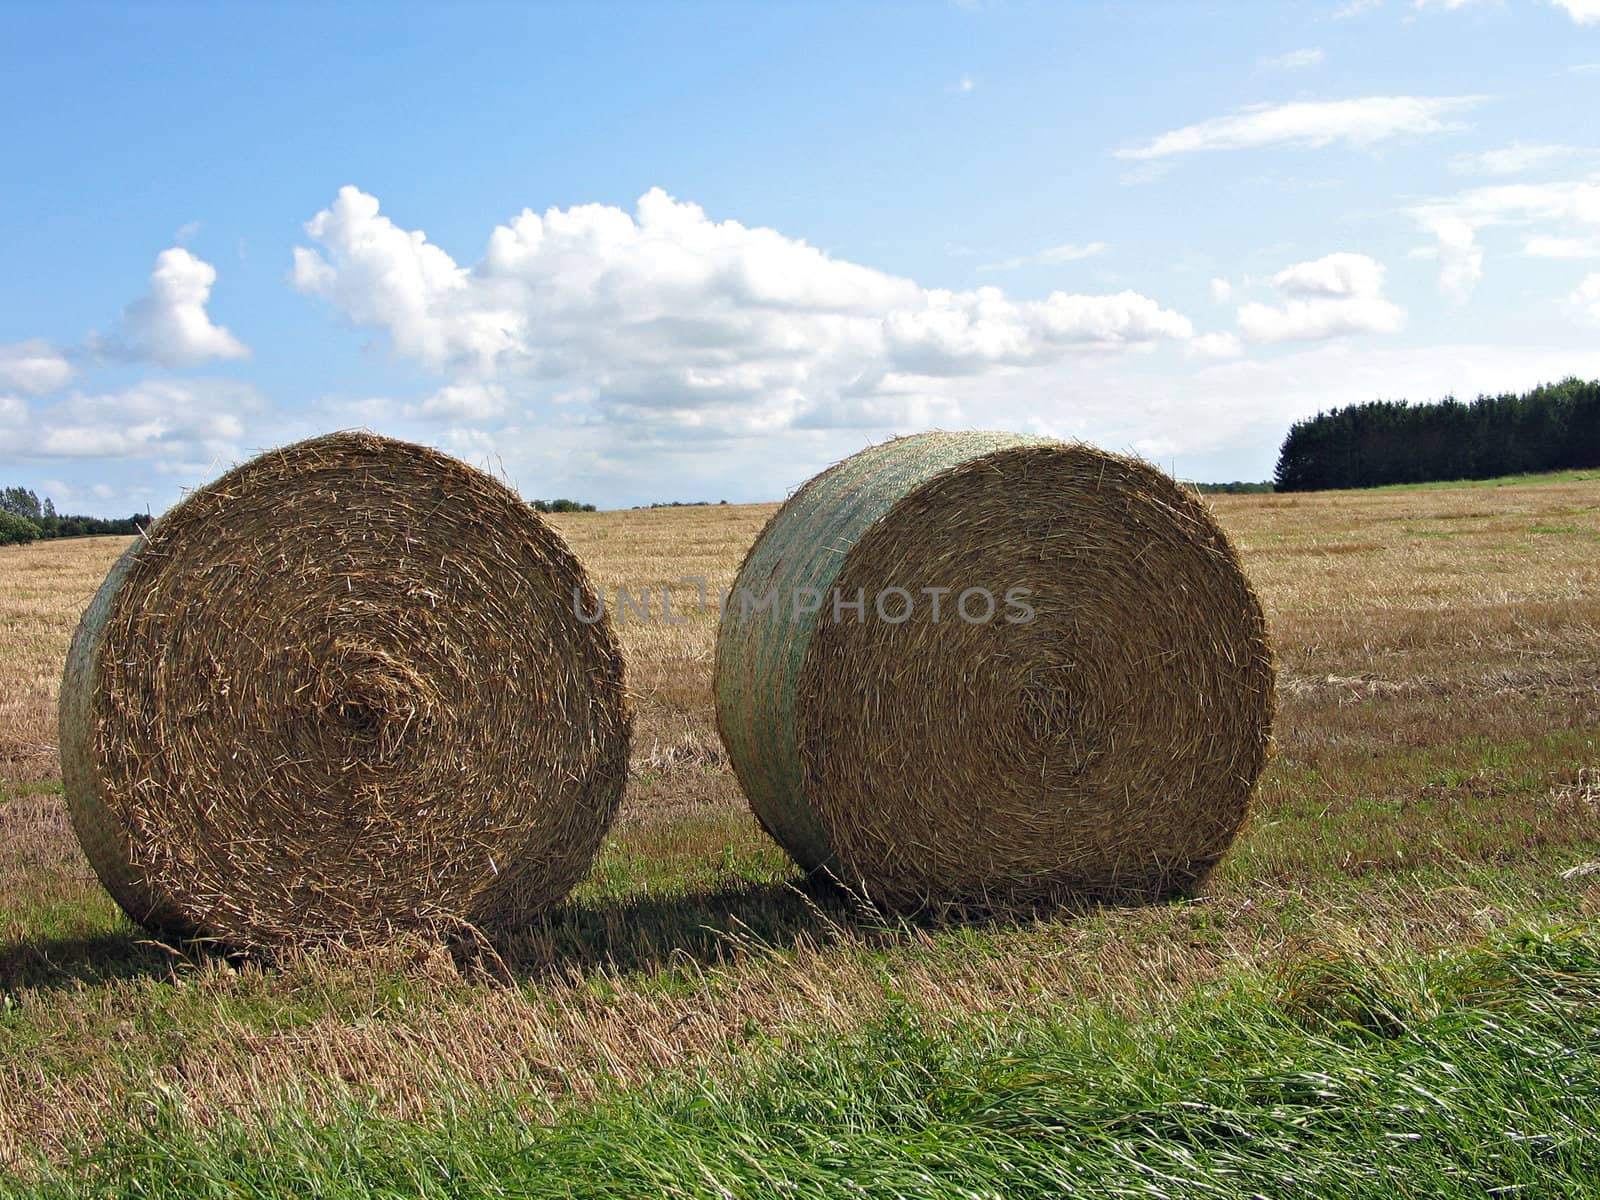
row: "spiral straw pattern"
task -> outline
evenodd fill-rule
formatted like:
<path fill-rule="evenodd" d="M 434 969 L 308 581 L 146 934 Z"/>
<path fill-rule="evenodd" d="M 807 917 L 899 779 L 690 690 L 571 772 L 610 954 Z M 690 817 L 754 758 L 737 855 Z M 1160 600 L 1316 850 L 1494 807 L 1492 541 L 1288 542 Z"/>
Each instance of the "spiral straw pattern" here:
<path fill-rule="evenodd" d="M 1240 830 L 1270 745 L 1275 673 L 1264 616 L 1235 552 L 1202 501 L 1147 464 L 1087 447 L 1007 434 L 931 433 L 892 441 L 863 451 L 809 481 L 769 522 L 744 562 L 718 632 L 716 693 L 719 727 L 739 779 L 761 824 L 808 870 L 827 872 L 889 906 L 1025 904 L 1071 893 L 1139 899 L 1192 891 L 1204 881 Z"/>
<path fill-rule="evenodd" d="M 620 657 L 610 625 L 579 620 L 596 609 L 594 591 L 568 547 L 506 486 L 442 453 L 368 434 L 341 432 L 265 453 L 193 493 L 158 520 L 119 560 L 84 615 L 69 653 L 60 706 L 63 777 L 72 821 L 92 866 L 129 916 L 157 930 L 239 944 L 376 936 L 417 928 L 511 929 L 562 898 L 586 870 L 621 800 L 630 727 Z"/>

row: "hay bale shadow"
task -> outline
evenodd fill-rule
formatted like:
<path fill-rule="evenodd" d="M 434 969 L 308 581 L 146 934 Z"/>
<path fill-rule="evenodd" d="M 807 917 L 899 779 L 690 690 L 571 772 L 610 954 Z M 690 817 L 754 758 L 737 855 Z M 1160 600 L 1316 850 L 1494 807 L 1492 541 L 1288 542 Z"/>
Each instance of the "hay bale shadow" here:
<path fill-rule="evenodd" d="M 500 941 L 490 953 L 481 943 L 459 943 L 452 949 L 462 969 L 519 982 L 587 975 L 596 971 L 655 972 L 688 962 L 714 967 L 744 956 L 827 948 L 842 943 L 874 948 L 914 940 L 959 928 L 996 932 L 1048 922 L 1069 924 L 1108 910 L 1190 900 L 1190 892 L 1175 890 L 1156 897 L 1146 892 L 1063 893 L 1024 904 L 945 905 L 904 913 L 883 910 L 830 876 L 818 874 L 801 881 L 703 889 L 679 895 L 600 903 L 568 903 L 521 934 Z"/>
<path fill-rule="evenodd" d="M 847 898 L 811 884 L 774 884 L 702 889 L 671 896 L 651 896 L 597 903 L 569 902 L 522 932 L 498 939 L 492 951 L 499 962 L 486 969 L 524 982 L 555 976 L 585 975 L 598 970 L 651 972 L 688 960 L 709 966 L 723 963 L 753 949 L 791 950 L 804 945 L 819 947 L 864 934 L 853 919 Z M 458 962 L 483 968 L 483 945 L 466 942 L 455 947 Z"/>
<path fill-rule="evenodd" d="M 868 948 L 902 944 L 960 928 L 995 933 L 1042 923 L 1072 923 L 1104 911 L 1188 900 L 1183 894 L 1165 896 L 1068 893 L 1027 904 L 941 906 L 908 913 L 887 912 L 826 876 L 794 882 L 706 888 L 682 894 L 596 903 L 568 902 L 520 932 L 490 941 L 469 932 L 450 937 L 444 946 L 462 974 L 489 983 L 516 984 L 584 978 L 600 972 L 652 974 L 690 963 L 714 968 L 746 957 L 825 949 L 842 944 Z M 300 951 L 228 952 L 215 943 L 129 931 L 73 938 L 22 939 L 0 944 L 0 992 L 77 989 L 139 979 L 168 982 L 211 963 L 253 964 L 270 971 L 305 963 Z M 366 970 L 392 969 L 396 961 L 433 961 L 419 944 L 405 943 L 401 960 L 380 946 L 376 957 L 366 957 L 359 947 L 335 944 L 323 948 L 327 954 L 356 953 L 347 963 Z"/>
<path fill-rule="evenodd" d="M 182 965 L 193 965 L 197 957 L 212 952 L 198 948 L 180 949 L 131 931 L 69 938 L 21 939 L 0 944 L 0 991 L 11 992 L 27 989 L 51 991 L 74 989 L 142 978 L 167 979 Z"/>

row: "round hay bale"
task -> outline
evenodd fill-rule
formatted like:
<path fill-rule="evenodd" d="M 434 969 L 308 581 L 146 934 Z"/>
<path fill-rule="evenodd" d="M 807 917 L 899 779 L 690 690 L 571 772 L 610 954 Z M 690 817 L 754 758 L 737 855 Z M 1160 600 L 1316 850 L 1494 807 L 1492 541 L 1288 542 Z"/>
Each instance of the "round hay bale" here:
<path fill-rule="evenodd" d="M 719 727 L 732 764 L 758 819 L 804 869 L 831 874 L 888 906 L 1027 904 L 1073 893 L 1135 900 L 1193 891 L 1219 861 L 1240 828 L 1270 745 L 1275 673 L 1263 612 L 1234 550 L 1201 500 L 1146 463 L 1083 446 L 998 433 L 931 433 L 891 441 L 860 452 L 807 482 L 771 519 L 744 560 L 719 626 L 715 689 Z"/>
<path fill-rule="evenodd" d="M 163 931 L 239 945 L 384 935 L 405 930 L 507 929 L 557 902 L 585 872 L 616 810 L 625 781 L 630 726 L 620 657 L 610 625 L 579 620 L 596 609 L 593 589 L 565 542 L 505 485 L 432 449 L 361 433 L 336 433 L 263 454 L 186 497 L 120 558 L 81 620 L 68 658 L 59 706 L 63 779 L 72 821 L 90 862 L 114 898 L 136 921 Z"/>

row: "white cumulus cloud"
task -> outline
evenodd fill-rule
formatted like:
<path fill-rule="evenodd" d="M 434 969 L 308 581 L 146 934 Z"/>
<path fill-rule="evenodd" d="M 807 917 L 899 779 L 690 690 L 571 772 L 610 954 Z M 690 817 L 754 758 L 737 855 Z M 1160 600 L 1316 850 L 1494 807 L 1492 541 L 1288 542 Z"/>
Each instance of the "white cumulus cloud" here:
<path fill-rule="evenodd" d="M 1600 24 L 1600 0 L 1552 0 L 1554 5 L 1562 9 L 1578 24 Z"/>
<path fill-rule="evenodd" d="M 1448 214 L 1441 215 L 1429 222 L 1430 230 L 1437 240 L 1434 255 L 1439 264 L 1439 288 L 1447 297 L 1463 303 L 1475 289 L 1483 274 L 1484 252 L 1476 242 L 1474 227 L 1469 221 Z"/>
<path fill-rule="evenodd" d="M 1243 351 L 1243 346 L 1239 337 L 1233 333 L 1224 331 L 1196 336 L 1189 341 L 1187 349 L 1195 357 L 1206 359 L 1227 359 L 1239 356 Z"/>
<path fill-rule="evenodd" d="M 0 430 L 11 432 L 20 430 L 30 423 L 31 415 L 28 405 L 24 401 L 17 397 L 0 394 Z"/>
<path fill-rule="evenodd" d="M 73 368 L 60 351 L 43 339 L 30 339 L 20 342 L 0 345 L 0 389 L 34 395 L 40 395 L 55 391 L 65 385 L 72 376 Z"/>
<path fill-rule="evenodd" d="M 46 405 L 26 406 L 9 414 L 13 431 L 7 449 L 19 459 L 136 458 L 171 464 L 182 462 L 230 462 L 241 457 L 247 421 L 266 409 L 253 387 L 221 380 L 146 380 L 122 390 L 99 393 L 78 392 Z"/>
<path fill-rule="evenodd" d="M 232 359 L 248 357 L 249 349 L 226 328 L 213 322 L 205 310 L 218 275 L 214 267 L 181 247 L 171 247 L 158 255 L 146 294 L 125 308 L 117 337 L 99 342 L 99 349 L 115 355 L 151 361 L 167 367 L 190 367 L 213 358 Z"/>
<path fill-rule="evenodd" d="M 885 321 L 888 360 L 904 371 L 931 376 L 968 373 L 990 364 L 1023 365 L 1061 347 L 1110 348 L 1167 339 L 1186 339 L 1194 333 L 1190 320 L 1133 291 L 1101 296 L 1054 293 L 1042 302 L 1013 302 L 997 288 L 980 288 L 973 292 L 929 291 L 923 304 L 889 313 Z"/>
<path fill-rule="evenodd" d="M 1600 324 L 1600 273 L 1593 273 L 1586 277 L 1572 293 L 1569 298 L 1569 305 L 1574 314 L 1579 318 L 1595 324 Z"/>
<path fill-rule="evenodd" d="M 462 359 L 488 363 L 513 350 L 522 334 L 522 318 L 511 312 L 496 312 L 479 290 L 471 288 L 471 277 L 445 251 L 428 242 L 423 230 L 405 231 L 380 214 L 377 198 L 348 186 L 341 189 L 332 207 L 317 214 L 305 227 L 307 234 L 324 246 L 327 257 L 305 247 L 294 247 L 291 280 L 299 290 L 325 298 L 357 325 L 385 327 L 401 353 L 435 366 Z"/>
<path fill-rule="evenodd" d="M 504 416 L 511 404 L 505 388 L 496 384 L 477 381 L 467 381 L 443 387 L 416 406 L 414 415 L 430 418 L 459 421 L 485 421 Z"/>
<path fill-rule="evenodd" d="M 516 397 L 556 392 L 614 422 L 693 435 L 768 432 L 831 420 L 889 426 L 909 422 L 940 394 L 943 381 L 992 369 L 1035 367 L 1071 354 L 1142 346 L 1191 336 L 1188 319 L 1133 291 L 1094 296 L 1055 292 L 1040 300 L 1015 300 L 992 286 L 964 292 L 921 288 L 915 282 L 836 258 L 775 230 L 710 219 L 702 209 L 652 188 L 631 211 L 599 204 L 523 212 L 491 232 L 481 260 L 463 267 L 419 230 L 406 230 L 381 212 L 378 199 L 348 186 L 305 227 L 316 247 L 296 248 L 292 280 L 301 291 L 324 298 L 354 324 L 385 330 L 397 352 L 452 377 L 445 388 L 413 410 L 416 416 L 486 421 L 505 414 Z M 1060 262 L 1102 251 L 1094 244 L 1050 248 L 1040 258 Z M 923 377 L 917 388 L 895 387 L 890 379 Z"/>
<path fill-rule="evenodd" d="M 1351 297 L 1377 294 L 1382 288 L 1384 268 L 1369 256 L 1351 253 L 1335 253 L 1318 260 L 1300 263 L 1280 271 L 1273 278 L 1273 285 L 1292 295 L 1324 297 Z"/>
<path fill-rule="evenodd" d="M 1268 342 L 1320 340 L 1356 334 L 1397 332 L 1405 323 L 1405 311 L 1382 296 L 1385 268 L 1367 255 L 1339 252 L 1320 259 L 1293 265 L 1273 276 L 1273 284 L 1289 298 L 1280 308 L 1254 302 L 1240 307 L 1237 318 L 1241 333 L 1251 341 Z"/>
<path fill-rule="evenodd" d="M 1134 160 L 1154 160 L 1189 153 L 1285 146 L 1316 148 L 1337 144 L 1364 149 L 1402 137 L 1438 133 L 1465 128 L 1451 118 L 1482 102 L 1482 97 L 1375 96 L 1333 101 L 1298 101 L 1254 106 L 1164 133 L 1144 145 L 1117 150 L 1117 157 Z"/>

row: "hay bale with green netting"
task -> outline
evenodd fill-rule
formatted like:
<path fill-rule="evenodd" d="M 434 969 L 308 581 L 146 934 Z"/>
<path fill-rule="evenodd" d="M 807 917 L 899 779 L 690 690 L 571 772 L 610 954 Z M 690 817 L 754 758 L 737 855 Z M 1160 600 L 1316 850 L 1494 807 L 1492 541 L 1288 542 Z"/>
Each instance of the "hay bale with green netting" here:
<path fill-rule="evenodd" d="M 715 689 L 719 729 L 740 782 L 760 822 L 807 871 L 826 872 L 888 906 L 1027 904 L 1072 893 L 1138 899 L 1191 892 L 1203 882 L 1239 832 L 1269 750 L 1275 672 L 1262 609 L 1230 544 L 1201 499 L 1146 463 L 1083 446 L 997 433 L 929 433 L 871 447 L 810 480 L 770 520 L 744 561 L 719 626 Z"/>
<path fill-rule="evenodd" d="M 579 620 L 596 609 L 593 588 L 563 540 L 502 483 L 436 451 L 363 433 L 342 433 L 267 452 L 186 497 L 126 551 L 88 608 L 74 638 L 61 691 L 60 722 L 63 777 L 72 820 L 91 865 L 133 919 L 159 930 L 240 945 L 382 935 L 405 930 L 512 929 L 562 898 L 586 870 L 617 808 L 625 780 L 630 725 L 620 657 L 610 625 Z"/>

